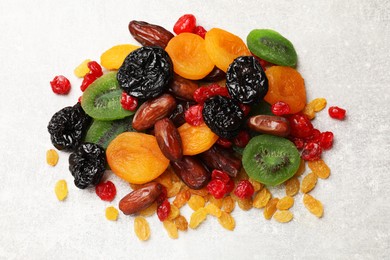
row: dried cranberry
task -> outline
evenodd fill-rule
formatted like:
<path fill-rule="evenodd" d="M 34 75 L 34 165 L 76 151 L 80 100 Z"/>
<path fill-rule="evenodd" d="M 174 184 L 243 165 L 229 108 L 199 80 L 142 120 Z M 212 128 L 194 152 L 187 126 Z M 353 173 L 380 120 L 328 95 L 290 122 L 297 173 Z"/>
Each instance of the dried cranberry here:
<path fill-rule="evenodd" d="M 89 87 L 89 85 L 93 83 L 97 78 L 94 74 L 89 73 L 84 76 L 83 81 L 80 87 L 81 91 L 85 92 L 84 91 Z"/>
<path fill-rule="evenodd" d="M 254 188 L 252 184 L 247 180 L 242 180 L 238 182 L 236 188 L 234 192 L 235 195 L 240 198 L 243 199 L 251 197 L 254 193 Z"/>
<path fill-rule="evenodd" d="M 100 65 L 95 61 L 92 61 L 87 64 L 89 65 L 87 65 L 90 70 L 90 74 L 91 74 L 98 78 L 99 77 L 103 75 L 102 69 Z"/>
<path fill-rule="evenodd" d="M 95 191 L 96 193 L 102 200 L 111 202 L 115 198 L 116 194 L 116 188 L 114 184 L 110 181 L 105 181 L 107 182 L 102 182 L 98 184 L 95 188 Z"/>
<path fill-rule="evenodd" d="M 310 136 L 313 130 L 313 126 L 309 118 L 305 115 L 301 113 L 296 113 L 298 114 L 294 114 L 288 118 L 290 125 L 291 130 L 290 134 L 295 137 L 304 138 Z"/>
<path fill-rule="evenodd" d="M 166 199 L 167 201 L 168 196 L 167 198 L 167 190 L 165 186 L 161 185 L 162 189 L 161 188 L 161 192 L 159 196 L 156 200 L 156 201 L 158 205 L 162 204 Z"/>
<path fill-rule="evenodd" d="M 282 101 L 279 101 L 277 102 L 271 106 L 271 110 L 274 115 L 280 116 L 285 115 L 290 113 L 290 108 L 288 104 Z"/>
<path fill-rule="evenodd" d="M 187 123 L 194 126 L 198 126 L 204 123 L 202 111 L 203 109 L 203 105 L 199 105 L 200 104 L 189 107 L 189 109 L 185 111 L 185 119 Z"/>
<path fill-rule="evenodd" d="M 250 139 L 250 135 L 249 134 L 246 130 L 243 130 L 239 132 L 237 136 L 233 138 L 233 143 L 237 146 L 243 148 L 247 145 Z"/>
<path fill-rule="evenodd" d="M 227 191 L 226 183 L 223 181 L 219 179 L 215 179 L 213 180 L 212 180 L 208 183 L 207 188 L 208 192 L 213 195 L 216 199 L 220 199 L 223 198 Z"/>
<path fill-rule="evenodd" d="M 232 146 L 232 142 L 228 139 L 220 137 L 219 138 L 216 143 L 221 146 L 225 148 L 230 148 Z"/>
<path fill-rule="evenodd" d="M 214 169 L 211 176 L 212 180 L 218 179 L 224 182 L 224 183 L 228 183 L 230 181 L 230 177 L 229 176 L 226 172 L 219 170 Z"/>
<path fill-rule="evenodd" d="M 310 161 L 318 160 L 321 158 L 322 150 L 321 146 L 317 143 L 313 142 L 310 142 L 306 144 L 303 149 L 302 152 L 301 156 L 303 160 Z"/>
<path fill-rule="evenodd" d="M 330 116 L 331 117 L 335 119 L 342 120 L 345 118 L 346 110 L 336 106 L 333 106 L 328 109 L 328 112 Z"/>
<path fill-rule="evenodd" d="M 183 33 L 185 32 L 189 32 L 189 33 L 193 32 L 196 26 L 196 19 L 194 15 L 190 14 L 186 14 L 182 16 L 181 16 L 175 24 L 173 28 L 173 31 L 177 34 Z"/>
<path fill-rule="evenodd" d="M 158 206 L 157 210 L 157 214 L 160 221 L 165 221 L 169 215 L 171 208 L 171 206 L 168 200 L 166 199 Z"/>
<path fill-rule="evenodd" d="M 129 95 L 125 92 L 123 92 L 121 98 L 120 102 L 122 107 L 126 110 L 133 111 L 135 111 L 138 105 L 138 101 L 137 98 L 134 97 Z"/>
<path fill-rule="evenodd" d="M 64 76 L 62 75 L 57 75 L 59 76 L 55 76 L 54 78 L 50 83 L 52 90 L 54 93 L 63 95 L 64 94 L 68 94 L 71 88 L 71 84 L 69 80 Z"/>
<path fill-rule="evenodd" d="M 235 183 L 234 183 L 233 179 L 229 179 L 231 180 L 226 184 L 226 194 L 228 194 L 233 191 L 235 187 Z"/>
<path fill-rule="evenodd" d="M 201 26 L 196 26 L 193 31 L 193 33 L 198 35 L 204 39 L 207 32 L 207 30 L 205 30 L 205 28 Z"/>
<path fill-rule="evenodd" d="M 202 86 L 197 89 L 194 93 L 194 100 L 199 103 L 203 103 L 209 98 L 218 95 L 222 96 L 229 97 L 229 95 L 228 91 L 226 87 L 223 87 L 217 84 L 212 84 L 208 86 Z"/>
<path fill-rule="evenodd" d="M 326 131 L 321 133 L 319 143 L 323 150 L 324 149 L 330 149 L 332 147 L 333 143 L 333 138 L 334 136 L 332 132 Z"/>

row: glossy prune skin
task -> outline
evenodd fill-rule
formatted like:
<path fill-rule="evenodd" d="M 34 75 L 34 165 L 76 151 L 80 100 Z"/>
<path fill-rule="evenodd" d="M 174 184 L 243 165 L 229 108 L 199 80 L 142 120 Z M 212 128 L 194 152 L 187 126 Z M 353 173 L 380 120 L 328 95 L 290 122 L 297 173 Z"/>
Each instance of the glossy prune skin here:
<path fill-rule="evenodd" d="M 214 133 L 223 138 L 229 139 L 237 135 L 239 131 L 245 120 L 245 116 L 237 101 L 228 98 L 223 96 L 215 96 L 208 99 L 204 102 L 204 107 L 202 111 L 203 117 L 206 124 Z"/>
<path fill-rule="evenodd" d="M 241 103 L 246 104 L 252 104 L 259 101 L 264 98 L 268 91 L 268 81 L 264 71 L 261 66 L 259 62 L 252 56 L 241 56 L 236 58 L 233 62 L 229 67 L 226 74 L 226 86 L 231 97 Z"/>
<path fill-rule="evenodd" d="M 59 150 L 72 151 L 78 147 L 82 140 L 86 131 L 89 126 L 91 121 L 91 117 L 86 114 L 79 103 L 75 105 L 66 107 L 55 113 L 50 120 L 47 128 L 51 136 L 51 141 L 54 146 Z"/>
<path fill-rule="evenodd" d="M 142 47 L 128 54 L 117 74 L 117 79 L 120 86 L 126 93 L 141 100 L 145 100 L 156 97 L 163 93 L 167 88 L 170 81 L 173 77 L 173 67 L 171 59 L 165 50 L 159 47 Z"/>
<path fill-rule="evenodd" d="M 69 169 L 72 175 L 75 179 L 74 182 L 76 186 L 81 189 L 85 189 L 89 186 L 93 186 L 97 185 L 100 181 L 103 175 L 105 170 L 106 160 L 105 150 L 100 146 L 96 144 L 90 143 L 83 143 L 78 147 L 76 151 L 69 155 Z"/>

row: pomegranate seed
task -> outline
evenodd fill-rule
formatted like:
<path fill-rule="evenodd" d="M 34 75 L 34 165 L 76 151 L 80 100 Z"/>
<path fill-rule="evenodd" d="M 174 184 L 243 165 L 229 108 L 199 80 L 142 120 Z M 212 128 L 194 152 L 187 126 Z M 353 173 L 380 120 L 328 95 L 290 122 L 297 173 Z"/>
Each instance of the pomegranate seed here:
<path fill-rule="evenodd" d="M 219 138 L 216 143 L 221 146 L 225 148 L 230 148 L 232 146 L 232 142 L 229 140 L 228 139 L 219 137 Z"/>
<path fill-rule="evenodd" d="M 102 182 L 98 184 L 95 188 L 95 191 L 96 193 L 102 200 L 111 202 L 115 198 L 116 194 L 116 188 L 114 184 L 110 181 L 105 181 L 107 182 Z"/>
<path fill-rule="evenodd" d="M 212 180 L 208 183 L 207 188 L 208 192 L 213 195 L 216 199 L 220 199 L 223 198 L 226 193 L 227 189 L 226 184 L 225 182 L 219 179 L 216 179 Z"/>
<path fill-rule="evenodd" d="M 57 75 L 59 76 L 55 76 L 53 80 L 51 81 L 50 82 L 51 87 L 53 92 L 61 95 L 68 94 L 71 88 L 71 84 L 69 80 L 64 76 L 62 75 Z"/>
<path fill-rule="evenodd" d="M 134 97 L 129 95 L 125 92 L 123 92 L 121 98 L 120 102 L 122 106 L 125 110 L 134 111 L 135 111 L 138 105 L 138 101 L 137 98 Z"/>
<path fill-rule="evenodd" d="M 94 74 L 89 73 L 85 75 L 82 83 L 80 87 L 81 91 L 85 92 L 84 91 L 89 87 L 89 85 L 93 83 L 97 78 Z"/>
<path fill-rule="evenodd" d="M 200 104 L 189 107 L 189 109 L 185 111 L 185 119 L 187 123 L 194 126 L 198 126 L 204 123 L 202 111 L 203 109 L 203 105 L 199 105 Z"/>
<path fill-rule="evenodd" d="M 321 136 L 321 132 L 317 129 L 313 129 L 311 135 L 307 137 L 304 139 L 307 143 L 310 142 L 314 142 L 319 143 Z"/>
<path fill-rule="evenodd" d="M 196 26 L 193 31 L 193 33 L 198 35 L 204 39 L 207 32 L 204 27 L 200 26 Z"/>
<path fill-rule="evenodd" d="M 290 108 L 288 104 L 282 101 L 279 101 L 277 102 L 271 106 L 271 110 L 273 114 L 279 116 L 286 115 L 290 113 Z"/>
<path fill-rule="evenodd" d="M 288 118 L 290 125 L 291 130 L 290 134 L 294 137 L 304 138 L 309 136 L 311 135 L 313 130 L 313 126 L 309 118 L 305 115 L 301 113 L 296 113 L 298 114 L 294 114 Z"/>
<path fill-rule="evenodd" d="M 345 118 L 346 110 L 336 106 L 333 106 L 328 109 L 328 112 L 330 116 L 331 117 L 335 119 L 342 120 Z"/>
<path fill-rule="evenodd" d="M 322 150 L 321 146 L 317 143 L 312 142 L 308 142 L 304 147 L 302 151 L 301 158 L 307 161 L 319 160 L 321 158 Z"/>
<path fill-rule="evenodd" d="M 204 101 L 213 96 L 219 95 L 227 97 L 230 97 L 228 91 L 226 87 L 223 87 L 217 84 L 211 84 L 213 85 L 206 86 L 202 86 L 197 89 L 194 93 L 194 100 L 199 103 L 201 104 L 205 102 Z"/>
<path fill-rule="evenodd" d="M 162 187 L 162 188 L 161 192 L 159 196 L 156 200 L 156 201 L 158 205 L 162 204 L 166 199 L 167 201 L 168 196 L 167 198 L 167 190 L 165 186 L 161 185 Z"/>
<path fill-rule="evenodd" d="M 87 64 L 89 65 L 87 65 L 90 70 L 89 74 L 90 73 L 92 74 L 97 78 L 103 75 L 102 69 L 100 65 L 95 61 L 92 61 Z"/>
<path fill-rule="evenodd" d="M 166 220 L 170 212 L 171 208 L 171 206 L 168 200 L 166 199 L 158 206 L 157 210 L 157 214 L 160 221 L 162 222 Z"/>
<path fill-rule="evenodd" d="M 327 131 L 322 133 L 321 132 L 320 139 L 319 143 L 322 148 L 326 150 L 331 148 L 333 144 L 333 138 L 334 136 L 332 132 Z"/>
<path fill-rule="evenodd" d="M 230 177 L 229 176 L 226 172 L 219 170 L 214 169 L 212 172 L 212 180 L 218 179 L 224 182 L 224 183 L 228 183 L 230 181 Z"/>
<path fill-rule="evenodd" d="M 291 137 L 290 140 L 294 143 L 297 148 L 297 149 L 301 149 L 303 148 L 305 143 L 303 139 L 301 138 L 295 137 Z"/>
<path fill-rule="evenodd" d="M 244 113 L 245 117 L 246 115 L 247 117 L 250 112 L 250 106 L 239 103 L 239 105 L 241 109 Z"/>
<path fill-rule="evenodd" d="M 234 192 L 235 195 L 240 198 L 243 199 L 251 197 L 254 193 L 254 188 L 252 184 L 247 180 L 242 180 L 240 181 L 239 181 Z"/>
<path fill-rule="evenodd" d="M 194 30 L 196 26 L 196 19 L 194 15 L 190 14 L 186 14 L 182 16 L 181 16 L 175 24 L 173 28 L 173 30 L 177 35 L 181 33 L 187 32 L 192 33 Z"/>
<path fill-rule="evenodd" d="M 233 139 L 233 143 L 237 146 L 243 148 L 247 145 L 250 139 L 250 136 L 248 132 L 244 130 L 241 130 L 238 135 Z"/>

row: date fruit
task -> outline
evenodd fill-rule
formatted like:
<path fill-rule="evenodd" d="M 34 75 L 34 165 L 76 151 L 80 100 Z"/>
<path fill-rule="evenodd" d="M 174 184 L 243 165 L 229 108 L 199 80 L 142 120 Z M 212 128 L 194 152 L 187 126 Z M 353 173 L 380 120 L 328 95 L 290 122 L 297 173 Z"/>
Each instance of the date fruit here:
<path fill-rule="evenodd" d="M 183 155 L 182 143 L 180 135 L 177 129 L 171 120 L 167 118 L 165 118 L 156 122 L 154 126 L 154 133 L 158 144 L 161 150 L 165 157 L 172 161 L 177 161 L 181 159 Z"/>
<path fill-rule="evenodd" d="M 140 211 L 149 207 L 158 197 L 162 191 L 162 185 L 156 182 L 151 182 L 138 189 L 133 191 L 121 199 L 119 203 L 119 209 L 126 215 L 134 214 Z"/>
<path fill-rule="evenodd" d="M 226 79 L 226 73 L 222 70 L 215 66 L 213 70 L 205 77 L 202 80 L 209 82 L 216 82 L 221 80 Z"/>
<path fill-rule="evenodd" d="M 211 169 L 215 169 L 220 170 L 225 172 L 232 177 L 236 177 L 242 167 L 242 163 L 240 159 L 236 155 L 235 157 L 234 151 L 229 149 L 225 149 L 217 145 L 215 145 L 208 150 L 199 155 L 200 157 L 207 167 Z"/>
<path fill-rule="evenodd" d="M 133 119 L 132 126 L 136 131 L 142 131 L 152 127 L 158 120 L 163 118 L 169 115 L 176 107 L 176 100 L 172 95 L 168 94 L 164 94 L 159 97 L 149 100 L 143 103 L 139 108 L 135 114 Z"/>
<path fill-rule="evenodd" d="M 199 160 L 194 157 L 188 156 L 183 156 L 182 160 L 175 162 L 171 162 L 171 166 L 173 167 L 174 171 L 179 178 L 190 188 L 196 190 L 201 189 L 207 185 L 211 178 L 211 174 L 204 166 Z"/>
<path fill-rule="evenodd" d="M 142 21 L 136 21 L 134 20 L 130 22 L 128 27 L 131 35 L 135 38 L 134 39 L 144 46 L 158 46 L 164 49 L 167 45 L 170 39 L 174 37 L 174 35 L 163 27 Z"/>
<path fill-rule="evenodd" d="M 249 118 L 248 123 L 248 127 L 254 131 L 259 132 L 264 134 L 268 134 L 278 136 L 284 137 L 289 135 L 290 131 L 290 125 L 288 121 L 288 120 L 283 117 L 278 116 L 262 115 L 256 115 L 258 116 L 253 116 Z"/>
<path fill-rule="evenodd" d="M 199 88 L 198 84 L 191 80 L 187 79 L 184 78 L 176 74 L 175 73 L 174 78 L 170 84 L 169 89 L 170 92 L 175 96 L 182 99 L 192 101 L 194 100 L 193 96 L 195 91 Z"/>

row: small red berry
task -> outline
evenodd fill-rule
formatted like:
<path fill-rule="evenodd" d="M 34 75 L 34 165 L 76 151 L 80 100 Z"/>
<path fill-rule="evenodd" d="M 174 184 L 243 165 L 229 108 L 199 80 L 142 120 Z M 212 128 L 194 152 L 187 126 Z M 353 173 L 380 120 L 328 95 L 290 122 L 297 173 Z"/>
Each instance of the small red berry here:
<path fill-rule="evenodd" d="M 178 19 L 173 28 L 173 31 L 177 34 L 178 34 L 186 32 L 192 33 L 194 30 L 196 26 L 196 19 L 194 15 L 190 14 L 185 14 Z"/>
<path fill-rule="evenodd" d="M 169 215 L 171 208 L 171 206 L 168 200 L 164 200 L 158 207 L 157 209 L 157 213 L 158 217 L 161 222 L 165 221 Z"/>
<path fill-rule="evenodd" d="M 277 102 L 271 106 L 271 110 L 273 114 L 279 116 L 286 115 L 290 113 L 290 106 L 286 103 L 282 101 L 279 101 Z"/>
<path fill-rule="evenodd" d="M 307 161 L 319 160 L 321 158 L 322 150 L 321 146 L 317 143 L 312 142 L 308 142 L 304 147 L 302 151 L 301 158 Z"/>
<path fill-rule="evenodd" d="M 223 198 L 227 191 L 226 183 L 223 181 L 219 179 L 215 179 L 213 180 L 212 180 L 208 183 L 207 188 L 208 192 L 213 195 L 216 199 L 220 199 Z"/>
<path fill-rule="evenodd" d="M 134 111 L 135 111 L 138 105 L 138 101 L 137 98 L 134 97 L 129 95 L 125 92 L 123 92 L 121 98 L 120 102 L 122 106 L 125 110 Z"/>
<path fill-rule="evenodd" d="M 305 143 L 303 139 L 302 138 L 294 137 L 290 137 L 290 139 L 295 145 L 297 149 L 301 149 L 303 148 Z"/>
<path fill-rule="evenodd" d="M 116 194 L 116 188 L 114 184 L 110 181 L 105 181 L 107 182 L 102 182 L 98 184 L 95 188 L 95 191 L 96 193 L 102 200 L 111 202 L 115 198 Z"/>
<path fill-rule="evenodd" d="M 83 81 L 80 87 L 81 91 L 85 92 L 84 91 L 89 87 L 89 85 L 93 83 L 97 78 L 94 74 L 89 73 L 84 76 Z"/>
<path fill-rule="evenodd" d="M 185 112 L 185 121 L 189 124 L 194 126 L 198 126 L 204 123 L 202 111 L 203 109 L 203 105 L 201 105 L 197 104 L 199 105 L 194 105 L 190 107 Z"/>
<path fill-rule="evenodd" d="M 102 69 L 100 65 L 95 61 L 92 61 L 87 64 L 89 65 L 87 65 L 90 70 L 90 74 L 92 74 L 97 78 L 103 75 Z"/>
<path fill-rule="evenodd" d="M 205 28 L 201 26 L 196 26 L 193 31 L 193 33 L 198 35 L 204 39 L 207 32 L 207 30 L 205 30 Z"/>
<path fill-rule="evenodd" d="M 248 116 L 248 113 L 249 115 L 251 108 L 250 110 L 250 106 L 239 103 L 239 105 L 241 109 L 244 113 L 244 116 Z"/>
<path fill-rule="evenodd" d="M 165 186 L 161 185 L 162 187 L 161 192 L 159 196 L 160 197 L 157 197 L 156 201 L 158 205 L 159 205 L 165 201 L 165 199 L 166 201 L 168 197 L 167 196 L 167 190 Z"/>
<path fill-rule="evenodd" d="M 216 143 L 220 146 L 224 147 L 225 148 L 230 148 L 232 146 L 232 142 L 228 139 L 220 137 L 219 138 Z"/>
<path fill-rule="evenodd" d="M 326 150 L 331 148 L 333 144 L 333 138 L 334 136 L 332 132 L 326 131 L 327 132 L 322 132 L 320 136 L 320 139 L 319 143 L 322 148 Z"/>
<path fill-rule="evenodd" d="M 342 120 L 345 118 L 346 110 L 336 106 L 333 106 L 328 109 L 328 112 L 330 116 L 331 117 L 335 119 Z"/>
<path fill-rule="evenodd" d="M 230 180 L 230 179 L 229 175 L 225 172 L 220 170 L 214 169 L 212 172 L 212 177 L 211 175 L 212 180 L 218 179 L 224 182 L 224 183 L 228 183 Z"/>
<path fill-rule="evenodd" d="M 310 136 L 309 136 L 305 138 L 304 137 L 305 142 L 314 142 L 318 143 L 320 140 L 321 136 L 321 132 L 317 129 L 313 129 Z"/>
<path fill-rule="evenodd" d="M 69 80 L 64 76 L 62 75 L 57 75 L 59 76 L 55 76 L 53 80 L 51 81 L 50 82 L 51 87 L 53 92 L 61 95 L 68 94 L 71 88 L 71 84 Z"/>
<path fill-rule="evenodd" d="M 197 89 L 195 91 L 193 96 L 195 101 L 201 104 L 202 104 L 209 98 L 213 96 L 219 95 L 227 97 L 230 97 L 228 91 L 226 87 L 223 87 L 217 84 L 212 84 L 208 86 L 202 86 Z"/>
<path fill-rule="evenodd" d="M 247 180 L 242 180 L 238 182 L 236 188 L 234 192 L 235 195 L 240 198 L 243 199 L 251 197 L 254 193 L 254 188 L 252 184 Z"/>
<path fill-rule="evenodd" d="M 309 118 L 305 115 L 301 113 L 297 113 L 290 116 L 288 118 L 290 125 L 291 130 L 290 134 L 294 137 L 304 138 L 309 136 L 311 135 L 313 130 L 313 126 Z"/>
<path fill-rule="evenodd" d="M 243 148 L 247 145 L 250 139 L 250 133 L 249 135 L 248 131 L 243 130 L 241 131 L 240 131 L 238 135 L 233 139 L 233 143 L 237 146 Z"/>
<path fill-rule="evenodd" d="M 230 193 L 234 190 L 235 186 L 235 184 L 233 180 L 234 179 L 230 179 L 230 180 L 226 185 L 226 193 L 224 194 L 228 194 Z"/>

